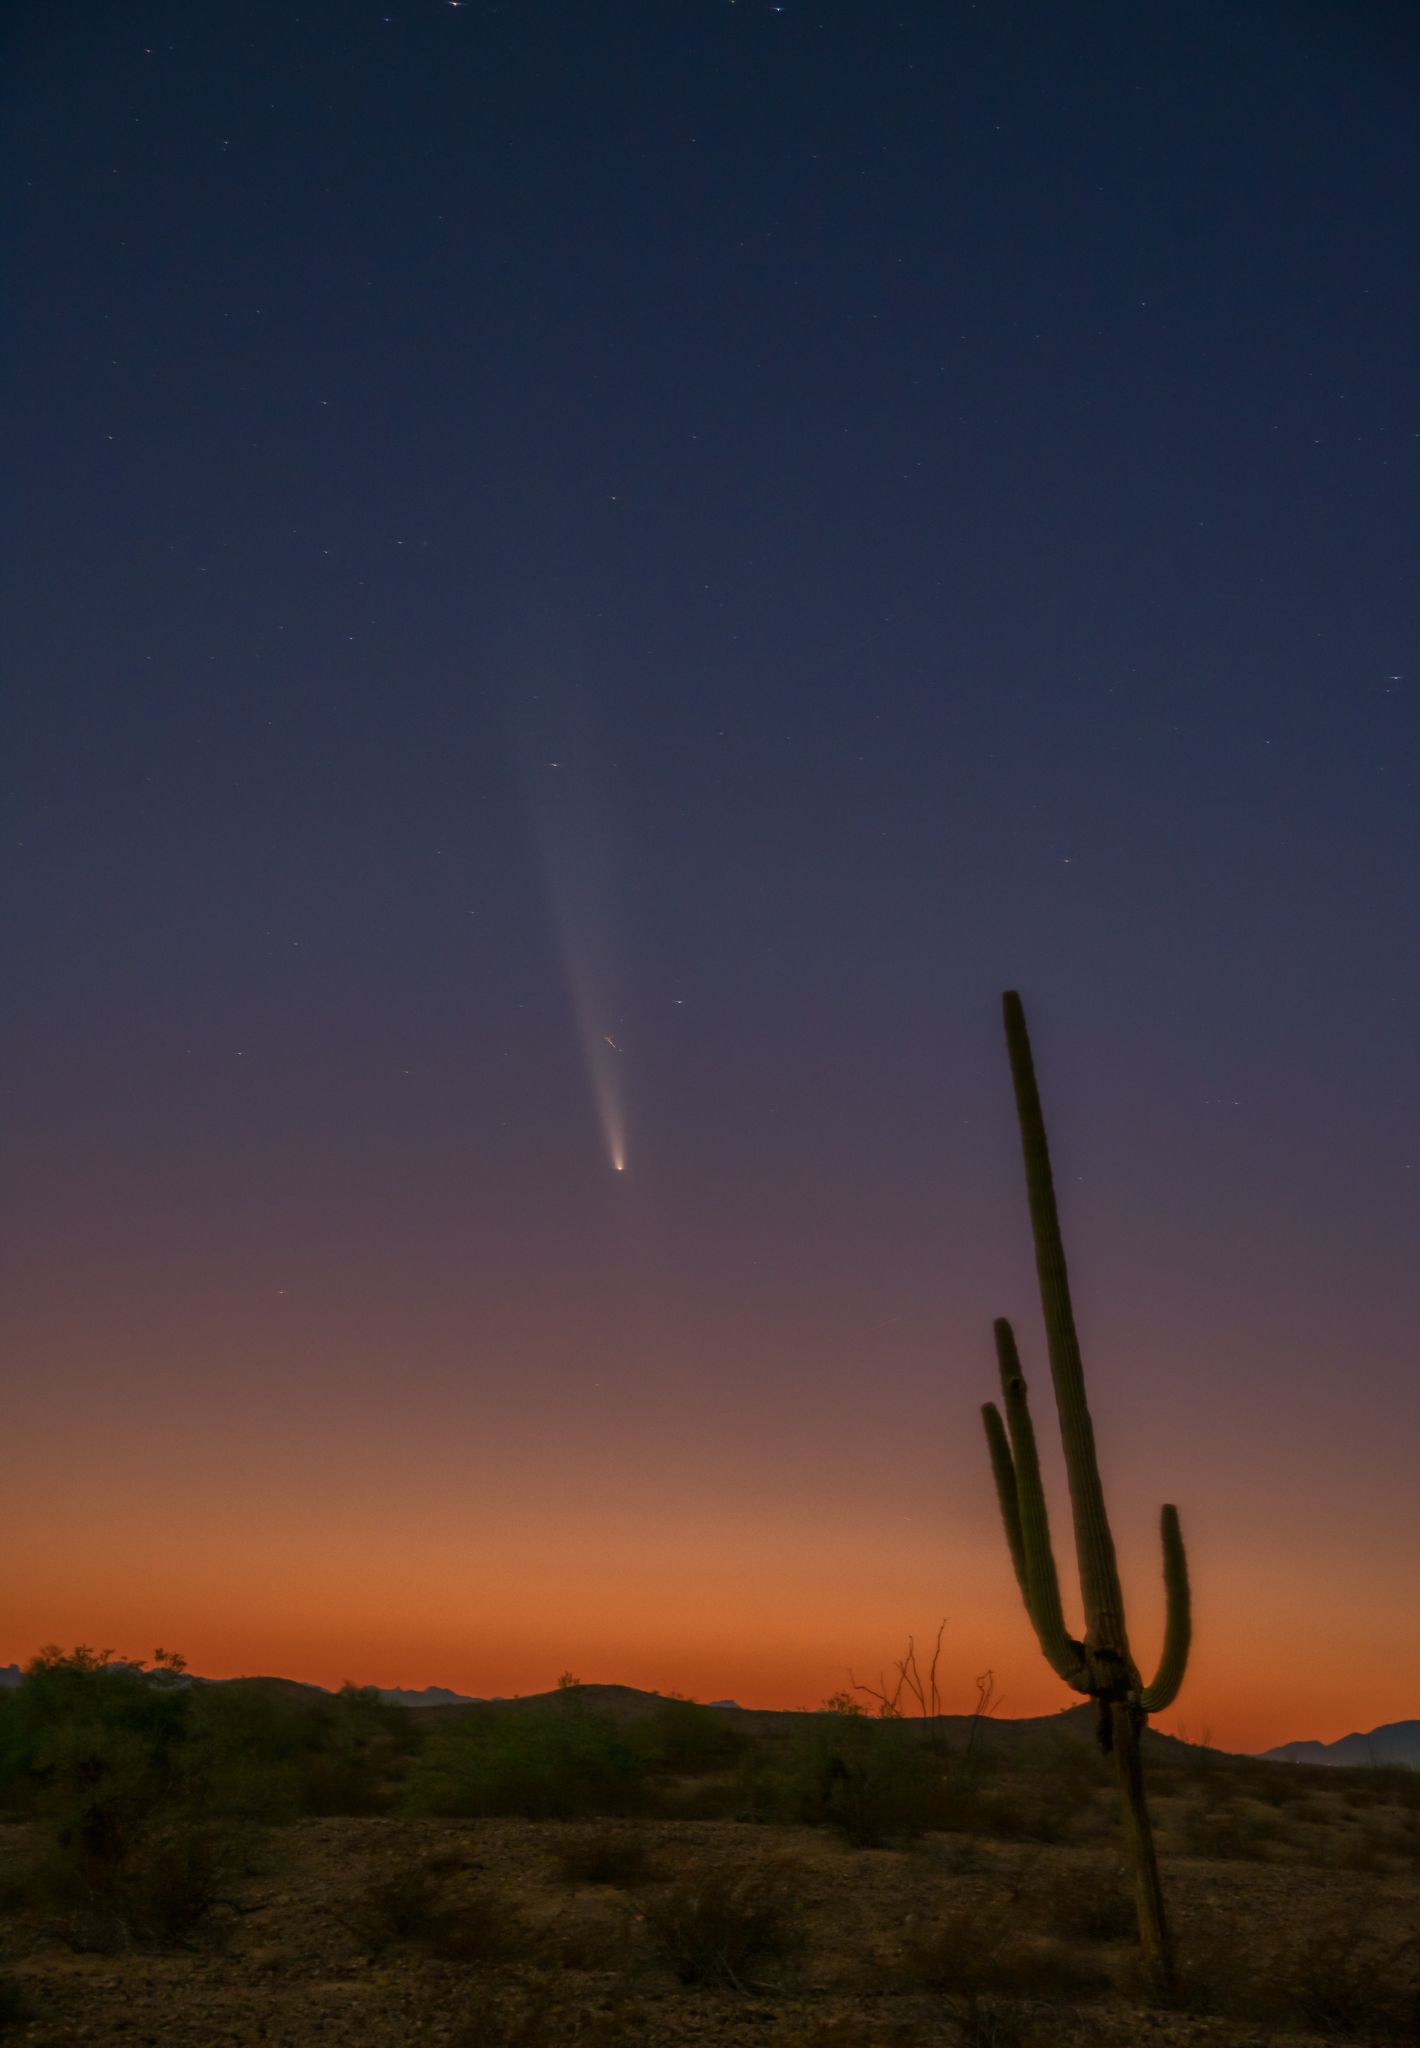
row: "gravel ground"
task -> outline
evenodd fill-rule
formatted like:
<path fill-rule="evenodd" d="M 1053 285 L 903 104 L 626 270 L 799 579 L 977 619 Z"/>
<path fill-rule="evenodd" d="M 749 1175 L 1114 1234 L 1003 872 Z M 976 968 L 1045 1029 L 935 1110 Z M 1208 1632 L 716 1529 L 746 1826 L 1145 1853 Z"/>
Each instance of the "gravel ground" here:
<path fill-rule="evenodd" d="M 1277 2048 L 1361 2040 L 1420 2041 L 1390 1986 L 1413 1985 L 1413 1959 L 1396 1954 L 1420 1924 L 1420 1886 L 1405 1876 L 1171 1857 L 1165 1874 L 1180 1946 L 1195 1976 L 1194 2011 L 1157 2011 L 1136 1997 L 1127 1929 L 1076 1924 L 1081 1901 L 1119 1893 L 1107 1849 L 1064 1849 L 936 1834 L 910 1850 L 852 1851 L 824 1831 L 715 1822 L 569 1823 L 325 1820 L 250 1832 L 219 1902 L 184 1948 L 75 1951 L 75 1926 L 26 1902 L 23 1879 L 33 1840 L 22 1826 L 0 1827 L 0 1874 L 8 1899 L 0 1967 L 22 2010 L 0 2033 L 27 2048 L 82 2042 L 177 2048 L 301 2048 L 324 2042 L 383 2048 L 430 2040 L 456 2048 L 548 2048 L 548 2044 L 715 2044 L 715 2048 L 1055 2048 L 1072 2042 Z M 690 1983 L 679 1980 L 659 1928 L 683 1935 L 698 1898 L 761 1885 L 786 1930 L 783 1942 Z M 969 1981 L 926 1970 L 921 1956 L 949 1932 L 970 1958 L 1008 1934 L 1019 1960 L 972 2005 Z M 558 1852 L 608 1833 L 642 1843 L 649 1867 L 617 1884 L 568 1878 Z"/>

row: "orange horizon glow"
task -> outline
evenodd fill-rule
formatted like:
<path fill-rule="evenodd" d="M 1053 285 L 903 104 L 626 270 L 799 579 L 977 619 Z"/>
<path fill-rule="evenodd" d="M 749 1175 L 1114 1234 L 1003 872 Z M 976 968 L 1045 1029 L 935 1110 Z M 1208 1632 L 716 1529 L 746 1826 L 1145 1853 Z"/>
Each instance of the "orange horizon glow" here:
<path fill-rule="evenodd" d="M 1013 1313 L 1033 1391 L 1068 1618 L 1078 1615 L 1066 1494 L 1009 1123 L 969 1160 L 929 1161 L 930 1220 L 907 1201 L 883 1224 L 915 1127 L 778 1126 L 746 1161 L 731 1075 L 683 1176 L 689 1138 L 663 1116 L 611 1197 L 574 1088 L 535 1143 L 510 1134 L 459 1210 L 440 1176 L 463 1192 L 466 1149 L 451 1137 L 413 1211 L 393 1165 L 344 1177 L 282 1150 L 272 1177 L 225 1188 L 226 1226 L 170 1197 L 125 1211 L 72 1183 L 64 1221 L 38 1211 L 12 1322 L 10 1582 L 0 1663 L 80 1642 L 141 1657 L 161 1642 L 209 1677 L 254 1673 L 509 1695 L 550 1689 L 560 1674 L 777 1708 L 814 1708 L 856 1675 L 870 1679 L 947 1617 L 940 1682 L 945 1711 L 967 1714 L 988 1668 L 1005 1717 L 1054 1713 L 1073 1704 L 1036 1649 L 1008 1562 L 978 1410 L 996 1389 L 990 1316 Z M 1402 1255 L 1381 1243 L 1370 1287 L 1298 1288 L 1296 1239 L 1257 1237 L 1271 1175 L 1266 1157 L 1179 1180 L 1177 1147 L 1142 1147 L 1128 1121 L 1096 1138 L 1077 1109 L 1058 1152 L 1093 1169 L 1068 1185 L 1066 1225 L 1092 1405 L 1136 1656 L 1147 1673 L 1161 1639 L 1160 1502 L 1179 1504 L 1194 1585 L 1195 1652 L 1166 1729 L 1244 1752 L 1411 1719 L 1420 1705 L 1420 1644 L 1396 1624 L 1412 1608 L 1413 1492 Z M 1365 1361 L 1369 1401 L 1345 1377 L 1347 1358 Z M 1176 1250 L 1181 1226 L 1200 1246 L 1190 1265 Z"/>
<path fill-rule="evenodd" d="M 736 1447 L 702 1433 L 693 1473 L 655 1474 L 658 1425 L 615 1447 L 617 1479 L 587 1471 L 614 1448 L 576 1433 L 540 1452 L 506 1428 L 504 1459 L 481 1458 L 434 1414 L 399 1458 L 378 1428 L 383 1457 L 336 1432 L 324 1473 L 301 1465 L 319 1436 L 298 1416 L 283 1451 L 245 1423 L 209 1437 L 206 1457 L 195 1457 L 190 1431 L 115 1428 L 40 1485 L 33 1464 L 19 1485 L 18 1524 L 28 1536 L 0 1658 L 23 1663 L 43 1645 L 84 1643 L 134 1657 L 175 1646 L 203 1676 L 278 1675 L 318 1684 L 440 1685 L 481 1697 L 549 1691 L 567 1668 L 582 1679 L 770 1708 L 813 1708 L 856 1678 L 876 1683 L 914 1635 L 920 1655 L 946 1616 L 939 1679 L 943 1712 L 970 1713 L 978 1674 L 991 1668 L 1004 1718 L 1055 1713 L 1078 1702 L 1044 1667 L 1020 1606 L 978 1446 L 968 1437 L 951 1461 L 958 1494 L 859 1519 L 840 1507 L 848 1474 L 841 1450 L 820 1470 L 811 1455 L 788 1459 L 778 1498 L 766 1506 L 761 1455 L 736 1475 Z M 1412 1715 L 1420 1686 L 1415 1646 L 1394 1637 L 1387 1666 L 1366 1665 L 1396 1593 L 1379 1573 L 1358 1603 L 1345 1559 L 1306 1587 L 1282 1544 L 1254 1539 L 1245 1574 L 1229 1567 L 1225 1486 L 1187 1510 L 1198 1616 L 1193 1664 L 1177 1706 L 1156 1724 L 1193 1740 L 1246 1752 L 1309 1736 L 1326 1740 Z M 1156 1654 L 1162 1613 L 1151 1508 L 1128 1498 L 1115 1511 L 1137 1658 L 1145 1668 Z M 1332 1649 L 1319 1669 L 1302 1652 L 1313 1629 Z"/>

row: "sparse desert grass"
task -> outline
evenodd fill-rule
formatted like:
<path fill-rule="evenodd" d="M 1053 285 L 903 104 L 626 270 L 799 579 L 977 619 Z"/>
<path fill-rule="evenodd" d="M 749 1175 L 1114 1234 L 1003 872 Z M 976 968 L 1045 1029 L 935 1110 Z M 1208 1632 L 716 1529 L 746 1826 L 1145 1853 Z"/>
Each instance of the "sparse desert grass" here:
<path fill-rule="evenodd" d="M 1011 2000 L 974 1994 L 952 2001 L 955 2037 L 954 2048 L 1045 2048 L 1048 2037 L 1040 2033 L 1021 2006 Z"/>
<path fill-rule="evenodd" d="M 267 2039 L 319 2039 L 328 1987 L 361 1988 L 361 2048 L 405 2048 L 412 2037 L 533 2048 L 765 2041 L 766 2048 L 1073 2048 L 1093 2039 L 1128 2048 L 1147 2038 L 1162 2048 L 1259 2048 L 1268 2041 L 1408 2043 L 1416 1967 L 1405 1940 L 1415 1921 L 1415 1885 L 1321 1869 L 1185 1860 L 1166 1869 L 1186 1971 L 1181 2011 L 1161 2013 L 1129 1971 L 1134 1948 L 1110 1858 L 1096 1850 L 984 1838 L 926 1837 L 914 1851 L 852 1852 L 831 1830 L 651 1820 L 636 1822 L 654 1865 L 675 1875 L 634 1887 L 562 1890 L 553 1844 L 600 1829 L 529 1822 L 313 1821 L 266 1830 L 249 1873 L 234 1880 L 235 1911 L 220 1905 L 162 1963 L 150 1986 L 125 1978 L 135 2028 L 181 2044 L 206 2039 L 195 2019 L 184 2034 L 173 2015 L 221 2018 L 231 2042 L 261 2048 Z M 55 1932 L 17 1914 L 4 1938 L 38 2017 L 18 2037 L 46 2048 L 111 2032 L 115 1992 L 88 1971 L 64 1967 Z"/>
<path fill-rule="evenodd" d="M 1307 1940 L 1290 1953 L 1285 1971 L 1270 1988 L 1281 2016 L 1294 2018 L 1308 2029 L 1329 2038 L 1375 2037 L 1395 2041 L 1420 2041 L 1420 1985 L 1415 1968 L 1417 1945 L 1414 1937 L 1391 1942 L 1376 1934 L 1364 1905 L 1336 1913 L 1310 1930 Z"/>
<path fill-rule="evenodd" d="M 519 1917 L 497 1889 L 487 1884 L 463 1887 L 452 1896 L 442 1875 L 425 1861 L 409 1860 L 385 1867 L 339 1899 L 332 1908 L 333 1916 L 365 1954 L 379 1958 L 394 1946 L 416 1947 L 444 1962 L 500 1964 L 527 1950 L 528 1934 Z"/>
<path fill-rule="evenodd" d="M 924 2023 L 908 2018 L 864 2015 L 861 2011 L 828 2017 L 804 2018 L 795 2015 L 781 2022 L 771 2038 L 771 2048 L 937 2048 L 942 2039 L 941 2029 L 930 2031 Z"/>
<path fill-rule="evenodd" d="M 594 1825 L 561 1835 L 551 1846 L 556 1871 L 568 1883 L 626 1888 L 644 1884 L 657 1874 L 645 1834 L 631 1827 Z"/>
<path fill-rule="evenodd" d="M 1073 1770 L 1062 1776 L 1043 1774 L 1031 1777 L 1015 1774 L 981 1788 L 967 1814 L 967 1823 L 974 1831 L 1000 1840 L 1060 1844 L 1086 1840 L 1099 1831 L 1094 1824 L 1099 1801 L 1094 1784 L 1081 1772 Z"/>
<path fill-rule="evenodd" d="M 1111 1984 L 1108 1972 L 1085 1951 L 1053 1938 L 1026 1935 L 1007 1901 L 976 1900 L 933 1916 L 918 1918 L 907 1932 L 899 1962 L 892 1967 L 892 1978 L 919 1988 L 970 1999 L 1030 1996 L 1035 1998 L 1075 2000 L 1097 1996 Z"/>
<path fill-rule="evenodd" d="M 1414 1934 L 1378 1930 L 1372 1903 L 1363 1897 L 1313 1912 L 1301 1927 L 1288 1921 L 1261 1943 L 1228 1919 L 1206 1915 L 1183 1948 L 1177 2002 L 1183 2010 L 1252 2026 L 1349 2043 L 1376 2041 L 1407 2048 L 1420 2041 L 1420 1978 Z"/>
<path fill-rule="evenodd" d="M 164 1949 L 191 1945 L 204 1930 L 243 1859 L 243 1844 L 231 1831 L 212 1824 L 159 1814 L 150 1825 L 126 1831 L 122 1841 L 103 1853 L 89 1848 L 82 1839 L 52 1834 L 34 1836 L 22 1868 L 21 1881 L 25 1914 L 75 1951 L 100 1953 L 142 1948 Z"/>
<path fill-rule="evenodd" d="M 1180 1817 L 1179 1838 L 1184 1852 L 1193 1856 L 1222 1859 L 1271 1861 L 1286 1860 L 1288 1850 L 1296 1846 L 1295 1829 L 1275 1812 L 1262 1807 L 1249 1798 L 1229 1798 L 1218 1788 L 1211 1788 L 1204 1798 L 1187 1803 Z"/>
<path fill-rule="evenodd" d="M 1073 1942 L 1115 1942 L 1132 1940 L 1138 1925 L 1127 1871 L 1118 1861 L 1092 1859 L 1089 1864 L 1057 1864 L 1033 1873 L 1023 1886 L 1022 1907 L 1031 1923 L 1058 1939 Z"/>
<path fill-rule="evenodd" d="M 33 2016 L 33 2008 L 23 1988 L 16 1979 L 8 1975 L 0 1975 L 0 2036 L 18 2028 Z"/>
<path fill-rule="evenodd" d="M 517 1980 L 473 1983 L 450 2012 L 442 2013 L 429 2023 L 449 2048 L 620 2048 L 647 2041 L 644 2010 L 634 2001 L 619 2000 L 597 2006 L 567 1999 L 565 1985 L 552 1973 L 534 1973 Z"/>
<path fill-rule="evenodd" d="M 541 1924 L 528 1948 L 541 1960 L 564 1971 L 575 1971 L 602 1976 L 609 1972 L 624 1976 L 629 1962 L 644 1955 L 643 1930 L 626 1903 L 609 1898 L 606 1911 L 596 1912 L 565 1910 Z"/>
<path fill-rule="evenodd" d="M 335 1917 L 367 1954 L 378 1956 L 393 1944 L 423 1939 L 441 1907 L 441 1888 L 437 1878 L 423 1864 L 409 1863 L 367 1879 L 334 1909 Z"/>
<path fill-rule="evenodd" d="M 689 1870 L 646 1900 L 643 1918 L 655 1950 L 682 1985 L 725 1987 L 742 1991 L 757 1983 L 765 1966 L 780 1963 L 802 1944 L 795 1913 L 795 1865 L 785 1860 L 777 1859 L 743 1868 L 721 1866 Z"/>

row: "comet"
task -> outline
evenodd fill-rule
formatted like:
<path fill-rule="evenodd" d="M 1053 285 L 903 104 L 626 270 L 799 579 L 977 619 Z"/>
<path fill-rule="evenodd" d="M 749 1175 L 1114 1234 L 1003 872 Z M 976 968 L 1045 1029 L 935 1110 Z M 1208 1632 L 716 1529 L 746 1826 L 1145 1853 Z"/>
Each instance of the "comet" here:
<path fill-rule="evenodd" d="M 607 1023 L 623 1014 L 625 998 L 621 905 L 624 896 L 613 856 L 612 810 L 599 769 L 601 750 L 589 725 L 586 697 L 576 684 L 561 686 L 554 680 L 546 685 L 547 703 L 536 712 L 537 732 L 529 731 L 525 751 L 529 769 L 535 835 L 541 857 L 555 938 L 562 962 L 593 1108 L 609 1167 L 619 1176 L 626 1169 L 627 1137 L 623 1049 Z M 528 702 L 538 704 L 544 684 L 542 677 Z"/>

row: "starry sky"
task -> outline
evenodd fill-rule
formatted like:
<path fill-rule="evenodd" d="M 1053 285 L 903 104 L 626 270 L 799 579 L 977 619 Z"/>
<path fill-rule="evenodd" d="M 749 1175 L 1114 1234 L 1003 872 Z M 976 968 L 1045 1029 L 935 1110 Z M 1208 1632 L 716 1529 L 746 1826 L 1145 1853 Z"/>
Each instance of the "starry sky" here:
<path fill-rule="evenodd" d="M 6 29 L 7 432 L 4 1034 L 7 1659 L 51 1641 L 180 1646 L 196 1669 L 512 1693 L 578 1675 L 772 1706 L 810 1705 L 946 1624 L 941 1689 L 960 1712 L 989 1666 L 1009 1715 L 1067 1705 L 1019 1611 L 980 1430 L 996 1314 L 1015 1319 L 1065 1520 L 998 997 L 1020 987 L 1034 1035 L 1107 1489 L 1142 1663 L 1159 1627 L 1157 1503 L 1178 1501 L 1194 1564 L 1197 1652 L 1169 1728 L 1245 1749 L 1420 1714 L 1415 1240 L 1420 1232 L 1419 585 L 1420 39 L 1410 9 L 1373 0 L 1046 4 L 409 0 L 33 5 Z"/>

